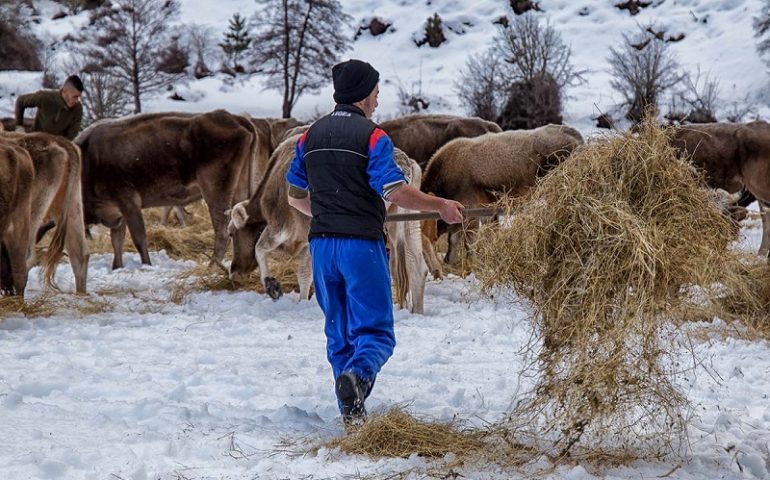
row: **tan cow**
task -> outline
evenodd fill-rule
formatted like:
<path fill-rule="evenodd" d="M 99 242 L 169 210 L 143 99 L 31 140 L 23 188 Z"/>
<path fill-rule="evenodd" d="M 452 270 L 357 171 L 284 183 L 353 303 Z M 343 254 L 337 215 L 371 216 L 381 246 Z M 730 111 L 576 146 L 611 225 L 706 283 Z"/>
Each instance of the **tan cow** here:
<path fill-rule="evenodd" d="M 583 138 L 578 131 L 571 127 L 562 125 L 548 125 L 532 130 L 520 130 L 486 134 L 473 138 L 458 138 L 448 143 L 438 150 L 431 159 L 423 177 L 422 189 L 438 196 L 458 201 L 471 208 L 494 202 L 499 194 L 506 193 L 516 196 L 523 194 L 535 184 L 537 177 L 554 167 L 583 142 Z M 457 258 L 459 235 L 452 235 L 449 240 L 448 252 L 445 261 L 452 264 Z M 450 230 L 444 222 L 438 222 L 438 236 L 447 231 L 459 231 L 463 226 L 453 226 Z M 465 223 L 464 231 L 472 230 L 477 221 L 471 220 Z"/>
<path fill-rule="evenodd" d="M 488 133 L 498 133 L 502 131 L 497 124 L 475 117 L 463 117 L 448 115 L 431 115 L 417 114 L 394 119 L 383 122 L 379 125 L 391 138 L 395 146 L 402 150 L 424 170 L 431 156 L 440 148 L 453 139 L 463 137 L 474 137 Z"/>
<path fill-rule="evenodd" d="M 23 295 L 26 287 L 32 230 L 30 224 L 30 197 L 34 175 L 34 168 L 29 154 L 15 143 L 0 136 L 0 295 Z"/>
<path fill-rule="evenodd" d="M 34 175 L 30 196 L 30 211 L 29 224 L 33 234 L 29 239 L 28 267 L 35 263 L 34 236 L 45 220 L 54 219 L 55 228 L 46 257 L 43 263 L 44 277 L 47 284 L 53 286 L 53 276 L 58 262 L 66 249 L 71 264 L 78 293 L 85 293 L 88 262 L 88 251 L 85 233 L 80 179 L 81 167 L 80 152 L 76 145 L 60 136 L 38 133 L 29 134 L 3 133 L 0 137 L 7 142 L 12 142 L 27 151 L 33 163 Z"/>
<path fill-rule="evenodd" d="M 220 110 L 199 114 L 164 113 L 139 115 L 96 123 L 82 132 L 74 141 L 83 151 L 83 197 L 86 223 L 104 223 L 110 229 L 114 251 L 113 268 L 122 268 L 123 244 L 127 227 L 144 264 L 150 264 L 145 226 L 140 209 L 152 207 L 183 205 L 201 195 L 206 202 L 215 233 L 214 252 L 211 264 L 222 262 L 228 241 L 226 210 L 230 207 L 239 184 L 249 186 L 253 172 L 248 171 L 256 154 L 257 136 L 253 126 L 246 118 Z"/>
<path fill-rule="evenodd" d="M 244 277 L 258 265 L 260 270 L 260 279 L 268 294 L 276 300 L 283 294 L 278 281 L 270 275 L 267 259 L 267 254 L 279 248 L 290 255 L 298 259 L 297 277 L 300 288 L 300 299 L 309 299 L 312 272 L 308 243 L 308 237 L 310 218 L 289 206 L 287 198 L 288 189 L 285 177 L 294 156 L 294 151 L 299 135 L 287 138 L 270 156 L 270 165 L 260 185 L 250 200 L 238 203 L 232 210 L 232 218 L 228 228 L 233 236 L 234 254 L 230 270 L 230 278 L 237 281 Z"/>
<path fill-rule="evenodd" d="M 271 156 L 270 165 L 262 183 L 248 202 L 241 202 L 233 208 L 229 229 L 233 237 L 234 255 L 229 277 L 237 282 L 259 265 L 261 280 L 268 294 L 275 299 L 281 296 L 282 290 L 278 281 L 270 275 L 267 257 L 273 250 L 280 249 L 298 260 L 297 278 L 300 289 L 300 300 L 309 299 L 312 280 L 312 267 L 308 244 L 310 218 L 288 205 L 286 174 L 293 158 L 299 134 L 286 139 Z M 420 222 L 408 222 L 403 225 L 389 228 L 393 232 L 390 237 L 393 247 L 392 262 L 397 300 L 400 306 L 406 306 L 416 313 L 423 313 L 423 295 L 427 268 L 422 258 Z M 395 159 L 405 170 L 405 175 L 414 179 L 419 187 L 420 175 L 419 166 L 396 148 Z"/>

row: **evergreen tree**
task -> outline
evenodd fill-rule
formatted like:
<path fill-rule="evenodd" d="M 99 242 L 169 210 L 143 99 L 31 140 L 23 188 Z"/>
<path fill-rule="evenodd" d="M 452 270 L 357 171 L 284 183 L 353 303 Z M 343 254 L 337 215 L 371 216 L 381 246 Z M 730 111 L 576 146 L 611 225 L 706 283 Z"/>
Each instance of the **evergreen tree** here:
<path fill-rule="evenodd" d="M 226 65 L 236 71 L 243 71 L 243 67 L 239 63 L 242 54 L 251 46 L 251 40 L 249 30 L 245 18 L 238 13 L 235 13 L 229 22 L 228 31 L 225 32 L 223 42 L 219 44 L 227 58 Z"/>

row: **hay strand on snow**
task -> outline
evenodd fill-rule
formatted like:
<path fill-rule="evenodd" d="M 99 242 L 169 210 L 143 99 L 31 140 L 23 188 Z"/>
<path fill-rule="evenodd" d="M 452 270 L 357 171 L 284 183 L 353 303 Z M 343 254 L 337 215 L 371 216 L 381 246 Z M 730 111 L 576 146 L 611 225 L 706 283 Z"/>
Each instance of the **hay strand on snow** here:
<path fill-rule="evenodd" d="M 348 435 L 331 440 L 327 445 L 328 448 L 337 448 L 349 454 L 367 455 L 374 458 L 393 457 L 406 458 L 414 454 L 429 458 L 439 458 L 451 453 L 458 459 L 464 459 L 480 454 L 487 445 L 484 441 L 485 434 L 471 429 L 462 429 L 456 424 L 419 420 L 400 408 L 395 408 L 381 414 L 374 414 L 357 430 Z"/>

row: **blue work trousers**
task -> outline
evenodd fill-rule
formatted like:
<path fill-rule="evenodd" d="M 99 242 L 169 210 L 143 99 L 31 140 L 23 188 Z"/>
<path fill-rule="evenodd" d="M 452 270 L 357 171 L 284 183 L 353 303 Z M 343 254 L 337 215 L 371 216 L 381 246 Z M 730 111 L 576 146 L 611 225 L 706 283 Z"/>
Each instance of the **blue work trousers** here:
<path fill-rule="evenodd" d="M 367 396 L 378 372 L 392 354 L 396 343 L 395 338 L 389 268 L 384 241 L 350 238 L 326 237 L 313 237 L 310 242 L 316 298 L 325 315 L 325 332 L 327 339 L 327 357 L 332 367 L 335 380 L 341 373 L 351 370 L 365 383 Z"/>

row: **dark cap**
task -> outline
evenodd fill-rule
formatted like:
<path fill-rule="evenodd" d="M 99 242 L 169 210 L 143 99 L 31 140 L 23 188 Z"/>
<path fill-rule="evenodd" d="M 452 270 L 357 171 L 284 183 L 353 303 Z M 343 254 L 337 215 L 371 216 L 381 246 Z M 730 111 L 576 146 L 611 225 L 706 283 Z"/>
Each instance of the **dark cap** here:
<path fill-rule="evenodd" d="M 335 92 L 333 97 L 335 101 L 340 104 L 353 104 L 366 98 L 373 91 L 379 80 L 379 72 L 372 67 L 369 63 L 358 60 L 347 60 L 349 61 L 339 63 L 332 68 L 333 83 Z"/>

